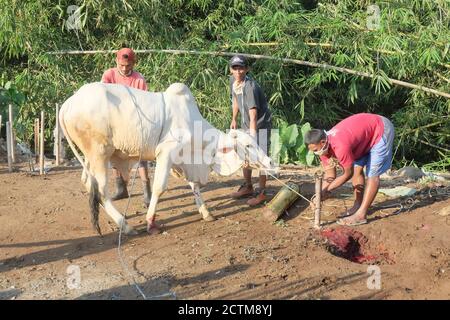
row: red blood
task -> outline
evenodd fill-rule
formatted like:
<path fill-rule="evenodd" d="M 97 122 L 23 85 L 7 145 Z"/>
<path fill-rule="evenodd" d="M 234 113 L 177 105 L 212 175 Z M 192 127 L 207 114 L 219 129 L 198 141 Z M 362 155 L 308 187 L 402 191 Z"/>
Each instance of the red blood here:
<path fill-rule="evenodd" d="M 368 239 L 360 232 L 345 226 L 339 226 L 335 228 L 324 229 L 320 232 L 321 236 L 327 239 L 328 245 L 327 249 L 333 254 L 354 262 L 362 264 L 365 263 L 369 264 L 382 261 L 389 261 L 388 255 L 384 253 L 371 252 L 371 251 L 368 245 Z"/>

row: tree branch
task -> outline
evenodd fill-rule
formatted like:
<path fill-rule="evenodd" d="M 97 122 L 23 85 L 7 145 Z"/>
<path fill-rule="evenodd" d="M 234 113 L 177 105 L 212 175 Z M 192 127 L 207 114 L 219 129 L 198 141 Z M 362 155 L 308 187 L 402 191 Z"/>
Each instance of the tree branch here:
<path fill-rule="evenodd" d="M 287 58 L 280 58 L 264 55 L 239 53 L 221 52 L 186 50 L 160 49 L 147 49 L 145 50 L 135 50 L 136 53 L 159 53 L 182 54 L 202 55 L 225 56 L 232 56 L 239 54 L 249 58 L 260 59 L 264 59 L 296 64 L 317 68 L 329 69 L 349 74 L 375 79 L 375 75 L 347 68 L 339 67 L 323 63 L 319 63 L 300 60 Z M 393 84 L 430 93 L 450 99 L 450 94 L 430 88 L 391 78 L 387 78 L 391 84 Z M 101 50 L 83 51 L 63 50 L 61 51 L 46 52 L 49 54 L 56 55 L 67 55 L 86 54 L 109 53 L 115 53 L 117 50 Z"/>

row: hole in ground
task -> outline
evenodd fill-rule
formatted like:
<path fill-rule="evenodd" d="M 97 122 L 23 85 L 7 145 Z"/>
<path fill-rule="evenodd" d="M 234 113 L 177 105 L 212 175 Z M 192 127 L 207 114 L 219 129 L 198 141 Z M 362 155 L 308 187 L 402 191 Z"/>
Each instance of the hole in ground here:
<path fill-rule="evenodd" d="M 393 264 L 393 261 L 386 250 L 382 249 L 381 246 L 374 247 L 370 245 L 367 237 L 360 232 L 345 226 L 340 226 L 335 228 L 327 228 L 320 231 L 320 234 L 322 238 L 326 239 L 325 247 L 331 254 L 349 260 L 349 261 L 361 264 L 379 264 L 384 263 Z"/>

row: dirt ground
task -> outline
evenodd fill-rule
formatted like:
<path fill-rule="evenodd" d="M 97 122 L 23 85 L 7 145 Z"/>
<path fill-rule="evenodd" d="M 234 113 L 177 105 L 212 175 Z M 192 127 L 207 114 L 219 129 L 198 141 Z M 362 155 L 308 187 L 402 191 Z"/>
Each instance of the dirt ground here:
<path fill-rule="evenodd" d="M 368 286 L 374 274 L 369 265 L 352 262 L 330 252 L 322 239 L 312 227 L 312 211 L 301 198 L 275 223 L 267 222 L 262 215 L 262 207 L 249 209 L 244 200 L 231 200 L 229 196 L 241 183 L 241 177 L 212 177 L 210 183 L 202 189 L 202 194 L 217 221 L 205 223 L 197 211 L 191 191 L 185 181 L 170 177 L 169 189 L 160 199 L 157 221 L 163 225 L 163 234 L 150 236 L 145 233 L 145 212 L 142 206 L 142 188 L 138 178 L 127 213 L 129 223 L 142 231 L 135 237 L 122 236 L 120 252 L 117 227 L 109 220 L 104 212 L 100 211 L 100 223 L 104 236 L 99 238 L 91 226 L 87 195 L 80 182 L 81 169 L 77 168 L 52 169 L 45 177 L 26 173 L 27 165 L 23 164 L 20 172 L 8 173 L 4 161 L 0 167 L 0 299 L 142 299 L 133 281 L 149 299 L 450 299 L 450 217 L 437 214 L 450 206 L 449 197 L 432 197 L 415 203 L 411 210 L 395 214 L 396 208 L 374 209 L 368 224 L 353 228 L 365 236 L 372 246 L 381 250 L 389 256 L 389 261 L 378 261 L 381 284 L 379 289 Z M 351 190 L 348 184 L 323 204 L 325 227 L 335 227 L 335 215 L 352 206 Z M 311 171 L 282 172 L 281 179 L 303 183 L 301 192 L 310 197 L 312 188 Z M 376 200 L 379 206 L 400 203 L 399 199 L 387 199 L 379 195 Z M 269 179 L 269 193 L 273 196 L 281 187 L 279 182 Z M 127 206 L 127 199 L 115 202 L 122 213 Z M 382 186 L 394 183 L 382 180 Z"/>

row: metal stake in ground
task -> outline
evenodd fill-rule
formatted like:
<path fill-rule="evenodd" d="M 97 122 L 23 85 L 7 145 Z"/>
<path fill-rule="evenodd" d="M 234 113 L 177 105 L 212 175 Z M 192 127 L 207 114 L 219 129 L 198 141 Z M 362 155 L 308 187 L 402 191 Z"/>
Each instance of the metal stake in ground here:
<path fill-rule="evenodd" d="M 315 177 L 315 205 L 315 213 L 314 228 L 319 229 L 320 229 L 320 224 L 321 204 L 322 180 L 323 176 L 322 174 L 317 174 L 316 172 Z"/>

